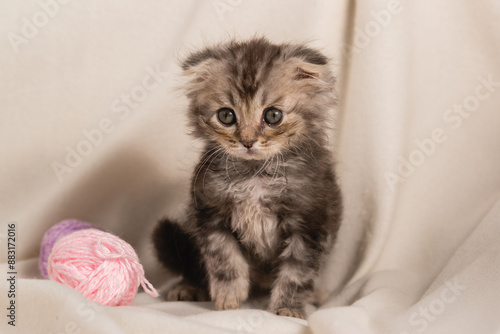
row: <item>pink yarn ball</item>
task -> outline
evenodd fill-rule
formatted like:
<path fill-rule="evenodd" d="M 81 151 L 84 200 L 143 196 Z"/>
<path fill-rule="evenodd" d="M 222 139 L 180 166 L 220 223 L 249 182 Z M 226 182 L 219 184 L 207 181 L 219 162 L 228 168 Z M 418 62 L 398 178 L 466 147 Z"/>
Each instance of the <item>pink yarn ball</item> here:
<path fill-rule="evenodd" d="M 136 294 L 138 288 L 141 284 L 145 291 L 154 297 L 159 296 L 157 292 L 144 276 L 144 270 L 134 249 L 126 242 L 114 235 L 97 229 L 83 229 L 62 237 L 55 243 L 49 256 L 47 264 L 47 270 L 49 278 L 75 289 L 90 300 L 103 305 L 113 306 L 130 305 Z"/>
<path fill-rule="evenodd" d="M 63 237 L 79 230 L 88 229 L 98 229 L 98 227 L 86 222 L 75 219 L 69 219 L 61 222 L 53 226 L 48 230 L 44 234 L 41 244 L 39 260 L 39 268 L 41 273 L 44 278 L 48 279 L 47 265 L 49 256 L 53 249 L 54 245 L 59 239 Z"/>

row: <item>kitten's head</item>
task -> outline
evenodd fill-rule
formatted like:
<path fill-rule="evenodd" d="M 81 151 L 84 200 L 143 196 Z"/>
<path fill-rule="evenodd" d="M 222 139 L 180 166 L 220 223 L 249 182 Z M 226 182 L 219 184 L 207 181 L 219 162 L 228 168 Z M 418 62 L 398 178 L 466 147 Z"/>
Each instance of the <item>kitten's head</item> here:
<path fill-rule="evenodd" d="M 245 159 L 263 160 L 300 146 L 301 142 L 312 140 L 316 142 L 323 140 L 328 113 L 335 104 L 334 87 L 335 80 L 328 67 L 328 59 L 319 52 L 302 45 L 280 44 L 272 44 L 263 38 L 242 42 L 232 42 L 212 48 L 208 48 L 190 55 L 183 64 L 183 70 L 188 79 L 186 90 L 190 102 L 189 119 L 195 135 L 208 141 L 220 145 L 230 155 Z"/>

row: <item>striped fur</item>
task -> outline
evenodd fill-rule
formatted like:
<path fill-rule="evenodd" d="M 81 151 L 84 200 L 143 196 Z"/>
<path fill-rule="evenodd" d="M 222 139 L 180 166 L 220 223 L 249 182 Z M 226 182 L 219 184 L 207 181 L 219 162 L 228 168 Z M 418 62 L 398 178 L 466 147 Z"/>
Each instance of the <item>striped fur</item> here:
<path fill-rule="evenodd" d="M 203 139 L 207 145 L 194 172 L 192 182 L 192 202 L 186 216 L 186 222 L 180 227 L 167 219 L 159 223 L 154 235 L 154 241 L 159 258 L 169 267 L 184 276 L 184 281 L 169 295 L 170 299 L 191 300 L 208 293 L 218 309 L 234 309 L 247 299 L 252 286 L 270 289 L 269 311 L 281 315 L 304 317 L 303 305 L 311 300 L 318 272 L 335 239 L 341 215 L 341 198 L 334 173 L 331 153 L 327 148 L 328 116 L 335 104 L 334 84 L 335 80 L 328 67 L 328 60 L 319 52 L 302 45 L 273 44 L 264 39 L 254 39 L 244 42 L 230 42 L 192 54 L 182 65 L 187 78 L 186 93 L 190 100 L 189 117 L 194 136 Z M 236 123 L 229 126 L 222 124 L 216 116 L 219 108 L 231 108 L 235 112 Z M 283 120 L 277 125 L 266 124 L 264 114 L 271 106 L 283 112 Z M 180 234 L 176 239 L 167 234 L 173 231 Z M 242 143 L 255 141 L 250 149 Z"/>

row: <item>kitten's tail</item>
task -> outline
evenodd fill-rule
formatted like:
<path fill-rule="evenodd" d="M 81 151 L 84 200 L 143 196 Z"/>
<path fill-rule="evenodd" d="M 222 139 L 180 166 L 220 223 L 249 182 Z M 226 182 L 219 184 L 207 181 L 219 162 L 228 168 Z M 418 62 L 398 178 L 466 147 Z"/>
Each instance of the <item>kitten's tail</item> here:
<path fill-rule="evenodd" d="M 153 241 L 157 256 L 161 263 L 175 273 L 183 276 L 185 280 L 194 285 L 201 287 L 206 286 L 206 271 L 201 258 L 200 252 L 191 236 L 187 232 L 182 229 L 180 225 L 168 219 L 162 219 L 157 225 L 153 233 Z"/>

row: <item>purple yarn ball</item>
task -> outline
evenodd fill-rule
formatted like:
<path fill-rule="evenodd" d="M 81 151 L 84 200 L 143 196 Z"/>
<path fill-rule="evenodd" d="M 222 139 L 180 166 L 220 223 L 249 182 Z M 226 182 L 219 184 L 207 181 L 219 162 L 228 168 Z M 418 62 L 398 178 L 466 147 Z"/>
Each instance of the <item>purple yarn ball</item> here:
<path fill-rule="evenodd" d="M 92 224 L 74 219 L 70 219 L 61 222 L 53 226 L 44 234 L 41 244 L 39 262 L 39 268 L 41 273 L 44 278 L 48 279 L 47 265 L 49 256 L 55 244 L 59 239 L 72 233 L 80 230 L 87 229 L 100 229 Z"/>

